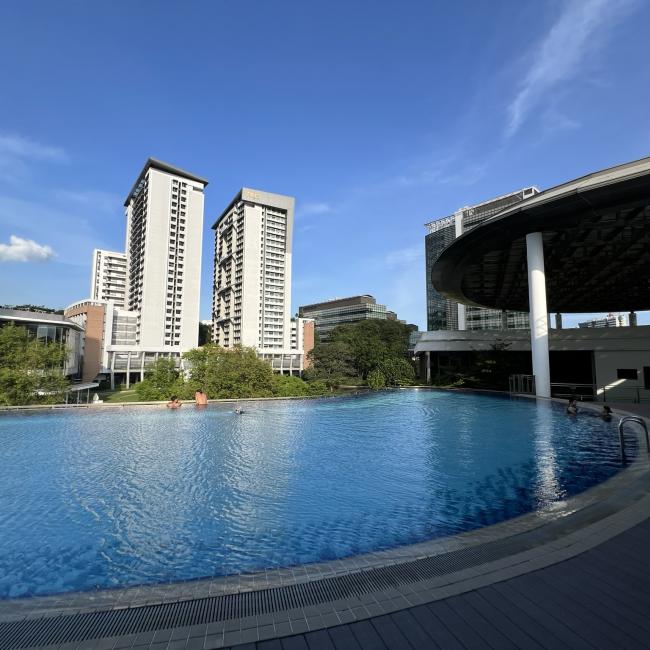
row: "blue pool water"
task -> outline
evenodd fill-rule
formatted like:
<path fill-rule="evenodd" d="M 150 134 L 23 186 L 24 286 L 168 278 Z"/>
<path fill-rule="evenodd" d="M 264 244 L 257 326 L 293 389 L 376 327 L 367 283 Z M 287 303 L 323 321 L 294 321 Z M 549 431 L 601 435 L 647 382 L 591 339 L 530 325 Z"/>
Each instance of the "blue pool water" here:
<path fill-rule="evenodd" d="M 240 417 L 224 404 L 201 410 L 187 404 L 180 411 L 142 407 L 0 415 L 2 466 L 0 477 L 0 594 L 1 598 L 190 579 L 331 559 L 415 542 L 477 528 L 550 505 L 606 479 L 620 469 L 615 427 L 584 411 L 575 419 L 554 405 L 475 394 L 409 390 L 335 399 L 252 403 Z"/>

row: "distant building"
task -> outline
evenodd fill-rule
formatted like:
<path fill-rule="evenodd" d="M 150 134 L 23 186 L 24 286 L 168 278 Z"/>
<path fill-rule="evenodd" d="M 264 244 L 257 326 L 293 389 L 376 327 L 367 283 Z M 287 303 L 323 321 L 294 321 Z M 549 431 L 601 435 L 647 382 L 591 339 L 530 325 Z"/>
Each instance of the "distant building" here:
<path fill-rule="evenodd" d="M 65 344 L 68 354 L 61 370 L 65 376 L 75 377 L 80 374 L 83 327 L 77 323 L 59 314 L 24 311 L 4 308 L 0 308 L 0 327 L 12 323 L 26 328 L 29 334 L 38 340 L 45 342 L 55 342 Z"/>
<path fill-rule="evenodd" d="M 126 287 L 127 257 L 125 253 L 94 249 L 93 254 L 91 277 L 91 289 L 90 296 L 92 300 L 113 301 L 117 307 L 124 308 L 126 301 Z"/>
<path fill-rule="evenodd" d="M 213 341 L 228 349 L 238 345 L 264 350 L 290 350 L 290 317 L 291 268 L 294 201 L 292 197 L 243 188 L 214 223 L 215 243 L 213 296 Z"/>
<path fill-rule="evenodd" d="M 109 378 L 112 387 L 122 382 L 128 387 L 133 380 L 142 379 L 146 369 L 162 356 L 174 359 L 177 365 L 183 367 L 182 354 L 198 345 L 200 281 L 204 200 L 203 191 L 208 182 L 204 179 L 150 157 L 142 169 L 126 199 L 126 254 L 98 250 L 94 251 L 91 284 L 91 298 L 79 301 L 69 306 L 64 313 L 86 330 L 83 345 L 84 379 Z"/>
<path fill-rule="evenodd" d="M 149 158 L 125 200 L 126 214 L 127 295 L 126 308 L 139 314 L 136 332 L 136 344 L 139 348 L 170 352 L 176 356 L 198 345 L 198 330 L 204 199 L 204 188 L 209 184 L 207 180 L 157 160 Z"/>
<path fill-rule="evenodd" d="M 523 329 L 529 327 L 528 313 L 520 312 L 502 312 L 498 310 L 466 306 L 445 298 L 436 291 L 431 282 L 431 269 L 444 249 L 457 237 L 507 208 L 528 198 L 539 192 L 536 187 L 528 187 L 473 206 L 461 208 L 452 215 L 426 223 L 427 233 L 425 240 L 427 307 L 427 327 L 428 331 L 443 330 Z"/>
<path fill-rule="evenodd" d="M 299 306 L 299 316 L 306 318 L 312 318 L 315 322 L 315 330 L 321 341 L 325 341 L 333 329 L 339 325 L 353 323 L 369 319 L 382 320 L 397 320 L 397 316 L 394 312 L 387 310 L 385 305 L 377 304 L 376 299 L 370 295 L 360 295 L 344 298 L 337 298 L 313 304 Z"/>
<path fill-rule="evenodd" d="M 578 328 L 592 328 L 615 327 L 622 327 L 626 325 L 625 315 L 621 314 L 609 314 L 605 317 L 600 319 L 594 319 L 578 323 Z"/>
<path fill-rule="evenodd" d="M 275 370 L 284 374 L 299 374 L 303 368 L 305 355 L 300 335 L 292 335 L 297 325 L 291 325 L 291 283 L 294 198 L 244 187 L 234 198 L 213 225 L 215 241 L 212 315 L 213 319 L 212 336 L 215 343 L 228 349 L 238 346 L 251 347 L 257 350 L 259 356 L 270 363 Z"/>

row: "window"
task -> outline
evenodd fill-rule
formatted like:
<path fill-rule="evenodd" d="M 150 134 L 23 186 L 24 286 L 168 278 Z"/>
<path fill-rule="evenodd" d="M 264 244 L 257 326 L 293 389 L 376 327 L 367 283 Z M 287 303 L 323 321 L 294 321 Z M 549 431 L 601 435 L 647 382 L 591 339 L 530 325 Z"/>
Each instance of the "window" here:
<path fill-rule="evenodd" d="M 617 379 L 631 379 L 636 380 L 638 377 L 638 370 L 635 368 L 630 369 L 628 368 L 618 368 L 617 371 Z"/>

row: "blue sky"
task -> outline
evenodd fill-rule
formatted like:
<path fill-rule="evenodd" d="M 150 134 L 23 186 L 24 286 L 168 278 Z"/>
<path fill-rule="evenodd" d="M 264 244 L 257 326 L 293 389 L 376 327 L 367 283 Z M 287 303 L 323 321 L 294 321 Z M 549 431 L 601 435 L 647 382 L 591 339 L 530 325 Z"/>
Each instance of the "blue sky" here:
<path fill-rule="evenodd" d="M 602 0 L 518 2 L 345 1 L 129 2 L 92 3 L 68 0 L 4 4 L 0 33 L 0 251 L 0 303 L 30 302 L 60 307 L 88 295 L 92 248 L 124 249 L 123 199 L 148 156 L 155 156 L 207 178 L 201 315 L 209 318 L 212 268 L 212 222 L 242 185 L 295 196 L 298 205 L 294 235 L 293 306 L 338 296 L 370 292 L 405 319 L 425 327 L 424 223 L 467 205 L 532 184 L 542 189 L 607 166 L 650 155 L 650 66 L 646 65 L 650 4 L 641 0 Z"/>

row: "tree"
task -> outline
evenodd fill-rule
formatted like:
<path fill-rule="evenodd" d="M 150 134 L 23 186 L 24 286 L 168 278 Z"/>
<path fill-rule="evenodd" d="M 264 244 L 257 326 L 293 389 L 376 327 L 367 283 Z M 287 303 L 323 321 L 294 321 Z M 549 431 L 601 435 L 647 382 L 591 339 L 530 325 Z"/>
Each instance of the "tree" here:
<path fill-rule="evenodd" d="M 415 377 L 414 368 L 408 356 L 408 350 L 411 327 L 397 321 L 381 320 L 366 320 L 355 323 L 342 325 L 333 329 L 327 342 L 315 346 L 311 354 L 312 367 L 307 374 L 308 379 L 324 379 L 330 386 L 355 378 L 368 381 L 371 372 L 377 370 L 382 373 L 383 381 L 389 385 L 399 385 L 411 383 Z"/>
<path fill-rule="evenodd" d="M 312 365 L 305 373 L 307 381 L 316 380 L 323 380 L 330 388 L 343 382 L 348 378 L 356 376 L 354 365 L 354 354 L 350 346 L 341 340 L 319 344 L 308 354 Z"/>
<path fill-rule="evenodd" d="M 271 366 L 259 358 L 253 348 L 235 348 L 230 351 L 213 344 L 208 344 L 200 348 L 194 349 L 184 355 L 190 366 L 189 385 L 191 392 L 201 387 L 210 399 L 229 398 L 262 397 L 273 397 L 274 375 Z"/>
<path fill-rule="evenodd" d="M 63 401 L 68 384 L 63 372 L 67 351 L 64 343 L 52 342 L 44 342 L 30 336 L 26 328 L 11 323 L 0 328 L 0 405 L 22 405 L 36 403 L 57 403 Z"/>
<path fill-rule="evenodd" d="M 377 390 L 384 387 L 386 384 L 386 380 L 383 374 L 380 370 L 375 369 L 371 371 L 368 375 L 367 380 L 368 386 L 373 390 Z"/>
<path fill-rule="evenodd" d="M 212 326 L 206 323 L 200 322 L 199 323 L 198 345 L 203 346 L 211 341 L 212 333 Z"/>
<path fill-rule="evenodd" d="M 411 362 L 407 358 L 389 357 L 381 361 L 377 367 L 385 378 L 387 385 L 392 386 L 407 385 L 412 384 L 415 378 L 415 371 Z"/>
<path fill-rule="evenodd" d="M 138 383 L 135 388 L 137 394 L 143 401 L 156 400 L 167 400 L 173 395 L 184 396 L 184 383 L 176 366 L 174 359 L 162 357 L 157 359 L 151 370 L 146 373 L 144 380 Z"/>

